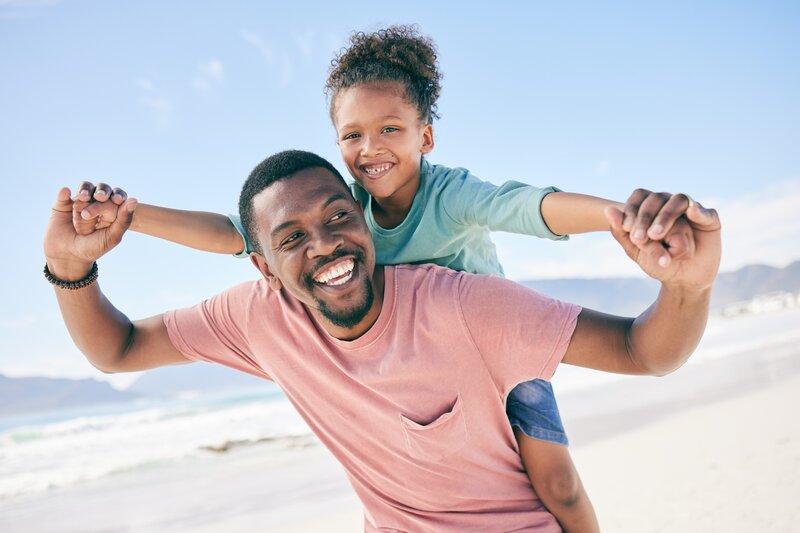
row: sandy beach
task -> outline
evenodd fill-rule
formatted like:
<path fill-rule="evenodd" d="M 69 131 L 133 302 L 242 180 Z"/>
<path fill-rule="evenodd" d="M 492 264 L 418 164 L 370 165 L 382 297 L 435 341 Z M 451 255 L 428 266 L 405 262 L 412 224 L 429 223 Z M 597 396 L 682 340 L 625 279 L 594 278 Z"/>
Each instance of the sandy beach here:
<path fill-rule="evenodd" d="M 756 350 L 747 349 L 729 356 L 688 365 L 666 378 L 625 378 L 588 391 L 563 395 L 560 400 L 576 463 L 599 517 L 604 532 L 800 532 L 800 506 L 793 495 L 800 493 L 800 418 L 793 412 L 800 403 L 800 347 L 794 338 L 764 343 Z M 323 447 L 311 441 L 297 446 L 279 462 L 267 460 L 269 449 L 257 445 L 107 477 L 64 489 L 53 489 L 45 495 L 0 499 L 0 530 L 18 532 L 252 532 L 361 531 L 362 525 L 360 506 L 338 464 Z M 558 394 L 559 379 L 569 379 L 568 372 L 554 380 Z"/>

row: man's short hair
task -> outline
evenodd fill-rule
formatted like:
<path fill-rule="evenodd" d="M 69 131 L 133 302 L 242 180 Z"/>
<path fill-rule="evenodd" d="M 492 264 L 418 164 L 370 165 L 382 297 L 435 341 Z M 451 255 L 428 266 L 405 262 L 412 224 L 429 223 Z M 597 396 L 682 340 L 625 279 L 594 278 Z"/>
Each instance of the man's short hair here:
<path fill-rule="evenodd" d="M 271 185 L 279 180 L 287 178 L 303 170 L 310 168 L 319 168 L 328 170 L 342 182 L 343 186 L 349 190 L 346 182 L 340 173 L 332 164 L 322 157 L 310 152 L 298 150 L 287 150 L 275 154 L 262 161 L 250 174 L 243 186 L 239 201 L 239 212 L 242 225 L 246 233 L 251 249 L 258 253 L 263 253 L 257 238 L 258 225 L 253 212 L 253 201 L 254 197 Z"/>

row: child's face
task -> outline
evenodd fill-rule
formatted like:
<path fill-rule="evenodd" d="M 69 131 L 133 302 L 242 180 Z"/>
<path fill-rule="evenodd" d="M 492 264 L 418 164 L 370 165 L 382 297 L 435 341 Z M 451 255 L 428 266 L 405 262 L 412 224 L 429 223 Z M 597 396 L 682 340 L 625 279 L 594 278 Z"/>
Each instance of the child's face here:
<path fill-rule="evenodd" d="M 432 125 L 421 122 L 417 108 L 403 98 L 402 87 L 396 84 L 388 85 L 364 85 L 347 89 L 337 97 L 334 117 L 338 143 L 345 163 L 352 177 L 366 189 L 368 193 L 380 203 L 384 200 L 410 205 L 419 186 L 421 155 L 431 151 L 434 145 Z"/>

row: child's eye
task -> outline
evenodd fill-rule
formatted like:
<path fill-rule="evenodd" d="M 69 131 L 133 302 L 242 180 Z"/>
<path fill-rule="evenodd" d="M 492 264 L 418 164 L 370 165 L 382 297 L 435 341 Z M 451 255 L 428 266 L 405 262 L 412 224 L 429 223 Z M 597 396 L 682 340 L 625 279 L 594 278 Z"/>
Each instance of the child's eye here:
<path fill-rule="evenodd" d="M 355 139 L 360 137 L 360 134 L 358 133 L 353 132 L 353 133 L 346 134 L 343 138 L 343 140 L 350 140 Z"/>
<path fill-rule="evenodd" d="M 398 131 L 399 128 L 398 128 L 390 126 L 388 127 L 383 128 L 382 133 L 391 133 L 397 131 Z"/>

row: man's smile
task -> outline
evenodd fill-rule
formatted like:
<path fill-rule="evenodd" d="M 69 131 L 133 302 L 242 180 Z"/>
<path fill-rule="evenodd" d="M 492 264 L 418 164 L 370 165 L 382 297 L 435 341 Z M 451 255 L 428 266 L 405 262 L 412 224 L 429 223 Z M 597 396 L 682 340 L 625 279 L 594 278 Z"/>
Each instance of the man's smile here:
<path fill-rule="evenodd" d="M 339 286 L 345 284 L 352 278 L 355 262 L 353 258 L 347 258 L 335 262 L 325 267 L 313 277 L 315 283 L 328 286 Z"/>

